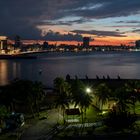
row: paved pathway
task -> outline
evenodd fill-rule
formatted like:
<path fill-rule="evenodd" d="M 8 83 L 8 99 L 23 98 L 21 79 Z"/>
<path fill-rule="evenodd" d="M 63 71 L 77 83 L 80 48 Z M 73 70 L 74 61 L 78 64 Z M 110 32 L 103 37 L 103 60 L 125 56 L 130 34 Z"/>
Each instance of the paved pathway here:
<path fill-rule="evenodd" d="M 25 131 L 21 137 L 21 139 L 19 140 L 47 140 L 51 138 L 52 134 L 54 134 L 56 130 L 54 127 L 57 123 L 58 116 L 58 112 L 55 110 L 50 110 L 48 113 L 48 117 L 47 119 L 38 121 L 37 123 L 26 130 Z M 63 116 L 59 116 L 59 118 L 61 117 Z"/>
<path fill-rule="evenodd" d="M 24 132 L 20 139 L 21 140 L 50 140 L 55 133 L 57 133 L 57 129 L 58 130 L 60 131 L 62 128 L 63 130 L 63 126 L 58 126 L 58 127 L 56 126 L 58 118 L 58 111 L 56 110 L 50 110 L 48 113 L 48 117 L 47 119 L 38 121 L 36 124 L 30 127 L 26 130 Z M 95 122 L 97 123 L 92 123 L 76 124 L 70 124 L 64 128 L 66 129 L 70 129 L 74 127 L 80 128 L 81 127 L 84 125 L 84 127 L 89 127 L 93 126 L 97 127 L 102 125 L 102 123 L 100 122 Z M 59 119 L 62 119 L 63 118 L 59 113 Z"/>

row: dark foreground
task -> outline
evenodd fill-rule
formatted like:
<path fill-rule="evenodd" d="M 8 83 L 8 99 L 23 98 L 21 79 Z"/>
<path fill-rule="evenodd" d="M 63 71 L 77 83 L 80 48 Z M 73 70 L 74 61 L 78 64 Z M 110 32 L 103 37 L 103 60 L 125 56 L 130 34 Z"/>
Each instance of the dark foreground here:
<path fill-rule="evenodd" d="M 124 134 L 120 135 L 111 135 L 113 136 L 107 135 L 99 135 L 85 136 L 79 136 L 65 137 L 64 137 L 60 139 L 67 140 L 65 139 L 70 140 L 140 140 L 140 135 L 135 135 Z"/>

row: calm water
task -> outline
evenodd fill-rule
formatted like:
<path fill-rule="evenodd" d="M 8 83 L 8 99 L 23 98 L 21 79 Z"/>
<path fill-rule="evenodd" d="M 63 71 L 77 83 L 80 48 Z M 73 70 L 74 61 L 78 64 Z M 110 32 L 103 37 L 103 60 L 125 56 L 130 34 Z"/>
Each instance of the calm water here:
<path fill-rule="evenodd" d="M 112 78 L 117 78 L 117 75 L 120 75 L 121 78 L 133 78 L 140 79 L 140 52 L 92 52 L 88 53 L 86 52 L 84 53 L 52 53 L 38 54 L 38 59 L 29 60 L 0 60 L 0 85 L 3 85 L 7 83 L 11 80 L 15 78 L 20 78 L 24 79 L 37 80 L 41 81 L 45 84 L 49 86 L 52 86 L 54 78 L 60 76 L 65 78 L 66 74 L 70 74 L 72 78 L 74 78 L 76 74 L 79 78 L 84 78 L 86 74 L 90 78 L 95 78 L 97 74 L 101 78 L 104 76 L 102 75 L 106 76 L 108 75 Z M 42 73 L 40 75 L 39 72 L 41 69 Z"/>

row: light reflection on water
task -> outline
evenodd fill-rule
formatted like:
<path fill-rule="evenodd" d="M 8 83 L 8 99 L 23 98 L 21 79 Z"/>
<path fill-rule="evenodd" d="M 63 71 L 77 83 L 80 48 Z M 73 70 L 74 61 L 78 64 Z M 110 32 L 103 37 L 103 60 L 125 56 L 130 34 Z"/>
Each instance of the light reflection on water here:
<path fill-rule="evenodd" d="M 8 66 L 6 62 L 7 61 L 0 61 L 0 84 L 6 84 L 8 77 L 7 78 L 8 74 Z"/>
<path fill-rule="evenodd" d="M 7 83 L 11 80 L 15 78 L 20 78 L 24 79 L 37 80 L 41 81 L 45 84 L 52 87 L 53 79 L 59 76 L 65 77 L 69 73 L 73 79 L 74 78 L 76 74 L 79 78 L 84 78 L 86 74 L 90 78 L 95 78 L 97 74 L 101 78 L 104 76 L 102 75 L 106 76 L 108 75 L 113 78 L 117 78 L 117 75 L 119 75 L 123 78 L 127 78 L 134 79 L 132 78 L 140 79 L 140 52 L 93 52 L 91 53 L 53 53 L 39 54 L 38 57 L 40 58 L 29 60 L 31 59 L 25 60 L 0 60 L 0 85 L 3 85 Z M 43 73 L 39 74 L 39 72 L 41 69 Z"/>

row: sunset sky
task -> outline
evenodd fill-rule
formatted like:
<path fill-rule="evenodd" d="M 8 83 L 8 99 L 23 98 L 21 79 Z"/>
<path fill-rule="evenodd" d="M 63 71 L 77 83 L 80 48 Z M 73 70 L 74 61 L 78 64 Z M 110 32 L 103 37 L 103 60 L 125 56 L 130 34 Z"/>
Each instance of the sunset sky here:
<path fill-rule="evenodd" d="M 114 45 L 125 44 L 133 45 L 136 40 L 140 39 L 140 0 L 0 0 L 0 18 L 1 16 L 0 25 L 0 35 L 5 35 L 12 39 L 15 35 L 19 35 L 22 39 L 26 39 L 45 40 L 53 42 L 75 44 L 82 41 L 82 36 L 89 36 L 92 40 L 94 37 L 94 41 L 91 41 L 91 44 L 106 44 L 104 45 L 110 44 Z"/>

